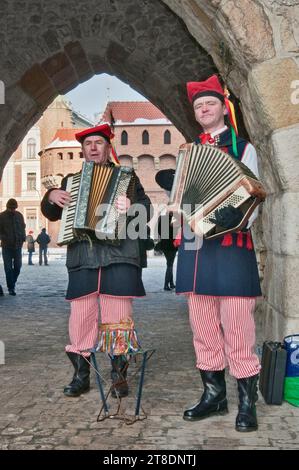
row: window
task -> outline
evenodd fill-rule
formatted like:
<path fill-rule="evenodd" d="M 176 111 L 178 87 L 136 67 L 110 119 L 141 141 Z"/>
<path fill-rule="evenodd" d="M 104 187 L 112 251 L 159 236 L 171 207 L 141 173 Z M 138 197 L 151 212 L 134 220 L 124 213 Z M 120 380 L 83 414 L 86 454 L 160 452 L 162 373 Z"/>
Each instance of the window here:
<path fill-rule="evenodd" d="M 79 154 L 79 158 L 83 158 L 83 153 L 81 151 Z"/>
<path fill-rule="evenodd" d="M 27 190 L 31 191 L 36 189 L 36 173 L 27 173 Z"/>
<path fill-rule="evenodd" d="M 31 208 L 33 209 L 26 209 L 26 230 L 27 232 L 30 230 L 36 230 L 37 226 L 37 209 L 35 208 Z"/>
<path fill-rule="evenodd" d="M 145 130 L 142 135 L 142 144 L 144 145 L 148 145 L 149 143 L 149 135 L 148 131 Z"/>
<path fill-rule="evenodd" d="M 63 155 L 60 151 L 58 154 L 57 152 L 57 156 L 59 160 L 62 160 L 63 159 Z"/>
<path fill-rule="evenodd" d="M 169 130 L 166 130 L 164 134 L 164 144 L 171 144 L 171 134 Z"/>
<path fill-rule="evenodd" d="M 36 143 L 35 139 L 31 138 L 29 138 L 27 142 L 27 157 L 28 159 L 32 159 L 36 158 Z"/>
<path fill-rule="evenodd" d="M 73 152 L 68 152 L 68 159 L 72 160 L 73 158 Z"/>
<path fill-rule="evenodd" d="M 121 135 L 121 145 L 128 145 L 128 135 L 126 131 L 123 131 Z"/>

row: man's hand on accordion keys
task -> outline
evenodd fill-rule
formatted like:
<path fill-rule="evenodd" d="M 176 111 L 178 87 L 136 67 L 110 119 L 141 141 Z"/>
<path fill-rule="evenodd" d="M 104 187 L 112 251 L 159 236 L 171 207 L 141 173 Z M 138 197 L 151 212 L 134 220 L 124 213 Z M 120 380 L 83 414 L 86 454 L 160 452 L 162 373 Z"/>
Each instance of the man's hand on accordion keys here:
<path fill-rule="evenodd" d="M 50 193 L 48 198 L 50 203 L 55 204 L 60 207 L 62 208 L 71 203 L 71 194 L 68 192 L 63 190 L 57 189 L 53 189 Z"/>
<path fill-rule="evenodd" d="M 209 218 L 210 222 L 211 222 L 226 229 L 230 229 L 238 226 L 243 218 L 243 214 L 241 210 L 232 206 L 233 205 L 228 205 L 230 206 L 225 207 L 215 210 L 215 218 Z"/>
<path fill-rule="evenodd" d="M 127 212 L 131 205 L 131 201 L 125 196 L 119 196 L 115 203 L 116 210 L 121 214 L 125 214 Z"/>

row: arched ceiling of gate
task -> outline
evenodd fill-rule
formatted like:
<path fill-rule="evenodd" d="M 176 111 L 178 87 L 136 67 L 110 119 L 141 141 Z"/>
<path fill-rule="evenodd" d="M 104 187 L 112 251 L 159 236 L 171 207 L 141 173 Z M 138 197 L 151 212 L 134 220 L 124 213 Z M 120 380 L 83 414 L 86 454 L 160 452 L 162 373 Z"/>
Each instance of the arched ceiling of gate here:
<path fill-rule="evenodd" d="M 0 155 L 2 168 L 29 129 L 57 94 L 62 94 L 96 74 L 106 72 L 115 75 L 129 84 L 161 109 L 187 138 L 191 138 L 196 128 L 191 111 L 186 99 L 185 82 L 189 80 L 202 79 L 216 70 L 213 60 L 188 32 L 182 20 L 160 0 L 109 0 L 82 2 L 75 0 L 53 0 L 52 2 L 36 1 L 31 2 L 1 1 L 0 8 L 0 42 L 2 49 L 0 56 L 1 79 L 5 85 L 5 104 L 0 106 Z"/>

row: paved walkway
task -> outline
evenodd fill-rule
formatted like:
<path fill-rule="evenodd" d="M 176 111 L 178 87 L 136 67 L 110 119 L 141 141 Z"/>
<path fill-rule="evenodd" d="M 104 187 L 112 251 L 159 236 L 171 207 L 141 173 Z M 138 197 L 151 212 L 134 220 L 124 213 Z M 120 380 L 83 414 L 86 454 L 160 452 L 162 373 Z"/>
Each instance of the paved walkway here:
<path fill-rule="evenodd" d="M 67 340 L 68 304 L 64 300 L 64 291 L 67 278 L 63 259 L 55 259 L 51 256 L 49 267 L 24 265 L 18 284 L 16 298 L 6 295 L 0 299 L 0 338 L 5 344 L 5 365 L 0 365 L 0 449 L 104 449 L 108 450 L 165 449 L 195 450 L 200 449 L 299 449 L 299 409 L 285 403 L 281 406 L 267 406 L 260 397 L 258 404 L 259 430 L 245 435 L 234 430 L 234 422 L 237 410 L 237 398 L 235 381 L 228 378 L 229 414 L 223 417 L 214 417 L 204 421 L 189 423 L 182 420 L 184 407 L 194 404 L 200 396 L 201 390 L 199 375 L 194 368 L 194 356 L 185 300 L 183 297 L 162 290 L 164 271 L 164 259 L 151 257 L 148 269 L 144 271 L 144 280 L 148 297 L 135 301 L 135 318 L 140 337 L 144 346 L 156 348 L 156 352 L 149 363 L 142 402 L 148 418 L 131 426 L 117 420 L 96 421 L 100 406 L 99 395 L 92 377 L 92 390 L 87 394 L 74 399 L 63 397 L 62 389 L 71 377 L 71 367 L 64 353 L 64 346 Z M 1 282 L 4 286 L 3 266 L 0 266 Z M 108 366 L 104 360 L 107 379 L 109 373 Z M 129 399 L 126 405 L 129 409 L 132 404 Z"/>

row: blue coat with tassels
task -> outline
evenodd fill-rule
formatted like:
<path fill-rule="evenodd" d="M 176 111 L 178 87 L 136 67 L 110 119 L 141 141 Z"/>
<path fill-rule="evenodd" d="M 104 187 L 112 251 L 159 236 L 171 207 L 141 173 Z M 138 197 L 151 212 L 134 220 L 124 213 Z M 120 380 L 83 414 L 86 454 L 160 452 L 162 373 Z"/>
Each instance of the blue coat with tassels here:
<path fill-rule="evenodd" d="M 182 241 L 178 253 L 177 273 L 176 282 L 176 291 L 178 294 L 185 293 L 193 293 L 201 295 L 220 296 L 257 297 L 261 295 L 261 291 L 256 258 L 251 238 L 250 231 L 232 234 L 232 244 L 223 247 L 223 237 L 212 240 L 203 240 L 202 246 L 198 249 L 196 244 L 190 247 L 190 229 L 184 226 Z M 228 129 L 220 135 L 218 147 L 234 157 L 232 149 L 231 133 Z M 241 161 L 247 142 L 243 139 L 237 137 L 238 157 Z"/>

